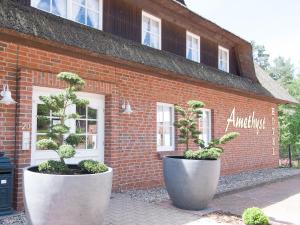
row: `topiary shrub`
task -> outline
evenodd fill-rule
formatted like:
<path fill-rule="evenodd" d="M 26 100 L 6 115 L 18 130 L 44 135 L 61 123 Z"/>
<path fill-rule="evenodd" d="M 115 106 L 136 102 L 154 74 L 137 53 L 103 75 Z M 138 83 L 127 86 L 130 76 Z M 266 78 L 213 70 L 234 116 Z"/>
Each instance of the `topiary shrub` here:
<path fill-rule="evenodd" d="M 188 102 L 188 109 L 184 109 L 176 104 L 175 111 L 180 117 L 176 123 L 175 121 L 175 127 L 179 130 L 179 134 L 178 143 L 186 145 L 186 149 L 184 153 L 184 159 L 205 160 L 214 160 L 218 159 L 223 151 L 223 148 L 219 146 L 225 144 L 230 141 L 236 138 L 240 134 L 236 132 L 233 132 L 226 134 L 222 137 L 218 139 L 213 140 L 206 146 L 204 142 L 200 137 L 201 132 L 198 129 L 196 120 L 202 117 L 202 108 L 205 106 L 203 102 L 199 101 L 192 100 Z M 192 140 L 195 144 L 199 146 L 199 150 L 195 151 L 190 150 L 189 147 L 190 140 Z"/>
<path fill-rule="evenodd" d="M 62 72 L 56 77 L 60 80 L 64 81 L 67 85 L 66 89 L 61 93 L 55 95 L 45 96 L 41 96 L 40 99 L 44 106 L 44 111 L 51 111 L 54 116 L 58 118 L 58 123 L 51 126 L 45 138 L 40 140 L 36 144 L 38 149 L 43 150 L 52 150 L 56 152 L 60 160 L 58 161 L 50 160 L 38 166 L 38 171 L 46 173 L 69 174 L 70 170 L 68 166 L 65 162 L 65 159 L 73 158 L 76 153 L 75 148 L 78 144 L 83 142 L 82 136 L 80 134 L 80 130 L 76 129 L 75 133 L 70 132 L 70 128 L 64 123 L 68 120 L 75 120 L 81 117 L 76 113 L 68 114 L 66 109 L 72 105 L 81 106 L 85 106 L 90 103 L 86 100 L 77 98 L 76 92 L 81 90 L 85 83 L 83 79 L 76 74 L 67 72 Z M 95 173 L 104 171 L 106 166 L 99 163 L 96 167 L 86 171 L 88 172 Z M 38 119 L 42 121 L 48 118 L 40 115 Z M 96 166 L 96 163 L 92 164 Z"/>
<path fill-rule="evenodd" d="M 80 169 L 84 172 L 92 174 L 101 173 L 108 171 L 108 167 L 103 163 L 97 161 L 91 160 L 84 160 L 79 163 L 79 165 Z"/>
<path fill-rule="evenodd" d="M 244 211 L 242 216 L 243 220 L 243 222 L 247 225 L 267 225 L 269 224 L 269 220 L 268 218 L 263 212 L 260 208 L 252 207 L 254 208 L 249 208 Z"/>
<path fill-rule="evenodd" d="M 38 167 L 38 169 L 40 172 L 44 172 L 52 174 L 64 174 L 68 172 L 69 170 L 66 164 L 62 162 L 53 160 L 49 160 L 48 161 L 41 163 Z"/>

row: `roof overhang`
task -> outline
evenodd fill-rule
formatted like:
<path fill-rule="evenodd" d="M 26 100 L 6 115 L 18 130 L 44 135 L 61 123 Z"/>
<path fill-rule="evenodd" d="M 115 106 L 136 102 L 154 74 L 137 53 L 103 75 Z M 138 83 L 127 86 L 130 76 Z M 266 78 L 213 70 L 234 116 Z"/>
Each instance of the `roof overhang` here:
<path fill-rule="evenodd" d="M 241 95 L 273 102 L 278 104 L 291 102 L 290 100 L 278 98 L 260 84 L 249 79 L 226 73 L 210 67 L 187 60 L 185 58 L 163 51 L 156 50 L 128 40 L 66 20 L 30 7 L 21 6 L 7 0 L 0 1 L 0 17 L 3 18 L 0 22 L 0 39 L 45 50 L 102 63 L 106 63 L 110 65 L 124 67 L 149 73 L 154 76 L 162 75 L 170 79 L 177 79 L 181 81 L 196 83 L 203 86 L 221 91 L 231 92 Z"/>

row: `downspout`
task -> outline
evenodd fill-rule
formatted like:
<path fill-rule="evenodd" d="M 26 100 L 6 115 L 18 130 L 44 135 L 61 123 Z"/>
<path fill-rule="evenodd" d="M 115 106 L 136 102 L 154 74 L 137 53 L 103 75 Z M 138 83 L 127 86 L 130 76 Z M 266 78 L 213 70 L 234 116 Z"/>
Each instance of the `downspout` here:
<path fill-rule="evenodd" d="M 14 150 L 14 154 L 13 159 L 15 167 L 17 164 L 17 138 L 18 126 L 19 118 L 18 116 L 20 95 L 19 84 L 20 79 L 19 72 L 20 74 L 19 61 L 19 45 L 17 45 L 17 50 L 16 67 L 16 79 L 15 81 L 16 85 L 15 89 L 16 87 L 15 95 L 16 93 L 16 101 L 17 103 L 15 105 L 15 129 L 14 127 L 15 132 L 15 136 L 14 145 L 15 149 Z"/>

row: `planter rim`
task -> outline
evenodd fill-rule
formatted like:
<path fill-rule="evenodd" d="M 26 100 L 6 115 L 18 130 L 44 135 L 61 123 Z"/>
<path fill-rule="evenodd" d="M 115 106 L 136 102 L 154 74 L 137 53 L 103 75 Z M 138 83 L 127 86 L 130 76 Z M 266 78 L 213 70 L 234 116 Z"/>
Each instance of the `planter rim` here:
<path fill-rule="evenodd" d="M 202 161 L 213 162 L 220 161 L 220 158 L 214 160 L 200 159 L 190 159 L 180 158 L 176 158 L 179 156 L 165 156 L 162 158 L 167 158 L 176 160 L 180 160 L 193 161 Z M 179 157 L 181 157 L 180 155 Z"/>
<path fill-rule="evenodd" d="M 38 175 L 46 176 L 59 177 L 80 177 L 93 176 L 97 176 L 107 174 L 112 172 L 114 170 L 110 167 L 108 167 L 108 171 L 102 173 L 90 174 L 84 174 L 68 175 L 52 174 L 41 173 L 30 171 L 29 169 L 36 167 L 38 166 L 29 166 L 24 168 L 23 167 L 23 171 L 27 171 L 26 172 Z M 70 164 L 68 165 L 72 165 L 74 164 Z"/>

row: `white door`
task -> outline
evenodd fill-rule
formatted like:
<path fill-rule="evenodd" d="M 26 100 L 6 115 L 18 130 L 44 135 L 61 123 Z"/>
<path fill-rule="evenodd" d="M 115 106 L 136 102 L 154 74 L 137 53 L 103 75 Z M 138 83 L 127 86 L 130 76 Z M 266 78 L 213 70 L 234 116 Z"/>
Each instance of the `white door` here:
<path fill-rule="evenodd" d="M 72 119 L 66 120 L 66 125 L 70 128 L 70 132 L 74 132 L 79 129 L 83 140 L 83 142 L 76 147 L 76 153 L 75 157 L 66 160 L 67 163 L 77 163 L 82 160 L 87 159 L 91 159 L 100 161 L 104 161 L 104 96 L 102 95 L 79 92 L 76 95 L 81 99 L 87 99 L 90 103 L 85 107 L 78 107 L 74 104 L 67 108 L 67 113 L 78 113 L 81 118 L 76 120 Z M 51 126 L 58 122 L 58 118 L 52 115 L 53 112 L 45 110 L 42 103 L 39 98 L 41 96 L 48 96 L 52 94 L 54 95 L 63 91 L 59 89 L 40 87 L 33 87 L 32 124 L 32 148 L 31 165 L 36 165 L 50 159 L 58 159 L 56 152 L 49 150 L 41 150 L 37 149 L 36 144 L 37 141 L 44 138 L 47 131 Z"/>

